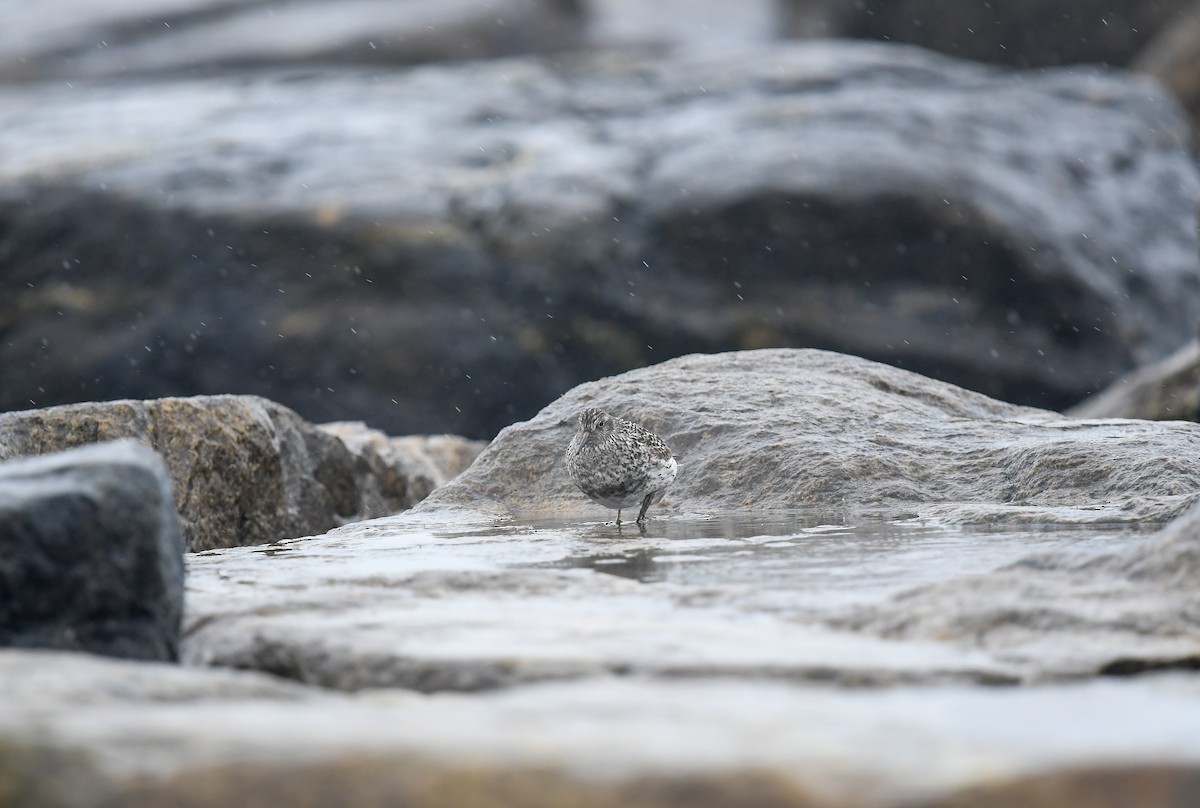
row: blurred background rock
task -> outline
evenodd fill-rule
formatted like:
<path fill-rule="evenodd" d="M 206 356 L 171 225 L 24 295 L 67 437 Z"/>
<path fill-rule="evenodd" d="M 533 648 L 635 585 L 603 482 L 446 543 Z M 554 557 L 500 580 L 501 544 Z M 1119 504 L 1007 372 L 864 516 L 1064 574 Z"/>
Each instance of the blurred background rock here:
<path fill-rule="evenodd" d="M 1023 404 L 1065 409 L 1190 343 L 1199 306 L 1194 211 L 1200 191 L 1186 122 L 1165 90 L 1125 68 L 1161 78 L 1193 111 L 1196 9 L 1186 0 L 1063 0 L 1059 2 L 855 1 L 442 0 L 224 3 L 213 0 L 60 0 L 5 9 L 0 46 L 0 410 L 93 400 L 226 393 L 263 394 L 316 421 L 358 419 L 391 433 L 454 432 L 481 438 L 531 414 L 577 383 L 690 352 L 777 346 L 827 347 L 882 360 Z M 896 45 L 804 44 L 824 36 L 910 44 L 983 65 L 947 60 Z"/>

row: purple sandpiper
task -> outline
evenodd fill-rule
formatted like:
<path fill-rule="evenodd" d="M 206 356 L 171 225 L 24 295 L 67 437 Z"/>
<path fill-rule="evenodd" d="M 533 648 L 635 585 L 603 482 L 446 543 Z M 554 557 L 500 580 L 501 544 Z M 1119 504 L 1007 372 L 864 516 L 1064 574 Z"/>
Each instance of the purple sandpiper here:
<path fill-rule="evenodd" d="M 676 478 L 677 462 L 661 438 L 637 424 L 611 415 L 598 408 L 586 408 L 578 416 L 579 430 L 572 439 L 566 453 L 566 465 L 570 477 L 584 494 L 606 507 L 617 510 L 617 525 L 621 525 L 620 510 L 641 503 L 637 524 L 642 525 L 649 506 L 661 499 L 665 490 Z"/>

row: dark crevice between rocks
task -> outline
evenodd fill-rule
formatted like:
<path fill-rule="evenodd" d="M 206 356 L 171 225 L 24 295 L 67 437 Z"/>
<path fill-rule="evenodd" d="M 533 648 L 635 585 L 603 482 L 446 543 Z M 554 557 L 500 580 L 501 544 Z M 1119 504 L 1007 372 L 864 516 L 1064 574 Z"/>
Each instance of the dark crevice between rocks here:
<path fill-rule="evenodd" d="M 1119 658 L 1110 662 L 1099 669 L 1096 675 L 1106 677 L 1126 677 L 1170 671 L 1200 671 L 1200 654 L 1175 658 L 1161 659 Z"/>
<path fill-rule="evenodd" d="M 579 681 L 599 676 L 664 681 L 723 680 L 770 682 L 800 685 L 824 685 L 852 689 L 876 689 L 901 686 L 969 685 L 991 687 L 1011 687 L 1023 684 L 1021 676 L 986 670 L 936 670 L 923 672 L 829 667 L 763 667 L 740 670 L 702 665 L 670 665 L 657 668 L 630 662 L 560 663 L 553 660 L 521 662 L 514 660 L 470 660 L 458 662 L 433 659 L 353 656 L 353 663 L 342 664 L 321 648 L 309 650 L 260 638 L 255 647 L 234 652 L 231 657 L 206 660 L 206 666 L 263 673 L 330 691 L 349 692 L 372 689 L 398 689 L 425 694 L 446 693 L 484 693 L 543 683 Z M 204 624 L 193 624 L 184 634 L 192 634 Z"/>

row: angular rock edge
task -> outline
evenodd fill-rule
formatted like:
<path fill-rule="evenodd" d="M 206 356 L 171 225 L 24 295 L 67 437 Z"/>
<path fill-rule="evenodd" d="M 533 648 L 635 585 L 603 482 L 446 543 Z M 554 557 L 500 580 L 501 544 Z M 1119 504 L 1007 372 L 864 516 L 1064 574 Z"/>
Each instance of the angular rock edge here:
<path fill-rule="evenodd" d="M 137 659 L 174 660 L 178 655 L 184 593 L 183 540 L 165 468 L 159 455 L 133 441 L 122 441 L 0 464 L 0 615 L 0 645 L 69 649 Z"/>

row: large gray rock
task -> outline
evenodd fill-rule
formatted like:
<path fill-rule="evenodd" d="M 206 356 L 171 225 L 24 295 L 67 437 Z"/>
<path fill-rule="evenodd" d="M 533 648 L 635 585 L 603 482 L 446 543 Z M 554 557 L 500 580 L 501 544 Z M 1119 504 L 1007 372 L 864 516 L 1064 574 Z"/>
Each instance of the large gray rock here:
<path fill-rule="evenodd" d="M 322 73 L 225 80 L 8 88 L 0 93 L 0 217 L 6 224 L 0 268 L 12 293 L 0 300 L 0 408 L 39 406 L 77 400 L 233 391 L 270 396 L 315 421 L 355 418 L 394 434 L 447 431 L 486 438 L 580 382 L 690 352 L 791 345 L 833 348 L 900 365 L 1017 403 L 1063 408 L 1189 339 L 1200 311 L 1194 211 L 1200 190 L 1186 123 L 1165 93 L 1147 79 L 1091 69 L 1015 74 L 942 58 L 915 49 L 868 44 L 825 43 L 661 59 L 598 55 L 557 65 L 521 60 L 424 68 L 405 73 Z"/>
<path fill-rule="evenodd" d="M 410 507 L 459 470 L 479 451 L 481 445 L 448 436 L 390 441 L 383 436 L 365 434 L 365 429 L 344 424 L 323 428 L 308 423 L 286 407 L 251 396 L 216 396 L 78 404 L 0 414 L 0 459 L 35 455 L 117 438 L 135 438 L 160 452 L 170 473 L 188 550 L 271 542 L 277 539 L 317 533 L 349 521 L 385 515 Z M 441 448 L 439 455 L 431 455 L 425 443 Z"/>
<path fill-rule="evenodd" d="M 56 0 L 52 3 L 32 3 L 9 15 L 0 34 L 0 81 L 129 77 L 208 74 L 274 66 L 309 67 L 335 64 L 390 65 L 439 60 L 459 60 L 569 48 L 581 40 L 583 16 L 576 0 L 343 0 L 334 6 L 319 0 L 261 0 L 249 3 L 230 3 L 219 0 L 108 0 L 102 4 L 83 0 Z"/>
<path fill-rule="evenodd" d="M 948 516 L 967 522 L 1115 522 L 1166 519 L 1178 514 L 1200 496 L 1200 426 L 1189 423 L 1070 419 L 1051 412 L 1015 406 L 883 364 L 823 351 L 771 349 L 681 358 L 577 387 L 530 419 L 503 430 L 468 470 L 417 506 L 428 514 L 450 507 L 520 515 L 602 515 L 609 513 L 580 494 L 566 475 L 562 457 L 582 408 L 595 405 L 642 423 L 664 438 L 679 459 L 679 474 L 657 511 L 678 514 L 733 514 L 772 509 L 877 510 L 885 513 Z"/>
<path fill-rule="evenodd" d="M 66 805 L 180 806 L 277 805 L 403 806 L 636 806 L 640 808 L 722 808 L 733 805 L 769 808 L 944 808 L 961 805 L 1108 808 L 1114 805 L 1184 808 L 1195 804 L 1200 763 L 1200 687 L 1194 679 L 1168 677 L 1019 688 L 912 687 L 844 690 L 757 681 L 702 680 L 657 682 L 628 678 L 545 685 L 477 695 L 425 697 L 382 691 L 349 696 L 284 688 L 259 676 L 59 655 L 0 652 L 0 765 L 31 794 L 55 795 Z"/>
<path fill-rule="evenodd" d="M 133 442 L 121 442 L 0 464 L 0 635 L 0 645 L 84 650 L 99 654 L 142 659 L 175 660 L 178 650 L 183 603 L 183 540 L 163 462 L 153 452 Z"/>
<path fill-rule="evenodd" d="M 552 474 L 570 426 L 547 412 L 504 433 L 474 468 L 491 469 L 465 488 L 451 482 L 415 510 L 312 537 L 190 555 L 183 668 L 45 654 L 0 653 L 0 764 L 8 748 L 42 790 L 74 796 L 72 774 L 116 804 L 209 806 L 233 803 L 379 805 L 565 804 L 663 806 L 749 805 L 902 808 L 995 805 L 1095 808 L 1117 805 L 1191 806 L 1200 794 L 1200 682 L 1191 671 L 1200 655 L 1195 579 L 1200 573 L 1200 505 L 1155 536 L 1135 515 L 1161 519 L 1195 497 L 1197 425 L 1122 421 L 1080 422 L 1003 403 L 875 363 L 813 351 L 770 351 L 684 359 L 583 387 L 567 400 L 630 405 L 674 439 L 690 439 L 679 496 L 641 530 L 617 528 L 577 497 L 564 507 L 542 475 L 524 464 L 523 441 Z M 696 514 L 704 502 L 734 502 L 703 482 L 785 495 L 759 507 Z M 525 505 L 550 497 L 535 519 L 503 516 L 503 474 Z M 1037 525 L 965 526 L 937 516 L 976 518 L 1007 510 Z M 999 504 L 992 489 L 1046 489 L 1033 504 Z M 804 509 L 767 509 L 796 493 L 792 476 L 807 463 Z M 854 478 L 879 508 L 923 517 L 892 520 L 860 508 Z M 806 487 L 818 475 L 832 481 L 825 491 Z M 255 669 L 243 672 L 197 668 L 202 664 Z"/>
<path fill-rule="evenodd" d="M 1127 65 L 1158 32 L 1177 27 L 1182 13 L 1194 0 L 1006 0 L 997 3 L 984 0 L 778 0 L 784 31 L 797 36 L 851 36 L 915 44 L 958 57 L 1025 67 L 1102 62 L 1117 65 Z"/>
<path fill-rule="evenodd" d="M 255 669 L 342 690 L 397 686 L 423 691 L 473 691 L 538 681 L 633 673 L 660 678 L 714 675 L 884 685 L 918 681 L 1015 682 L 1093 674 L 1113 667 L 1200 655 L 1200 635 L 1185 629 L 1189 604 L 1151 578 L 1133 588 L 1124 572 L 1097 565 L 1099 539 L 1133 547 L 1148 525 L 1189 508 L 1200 493 L 1200 425 L 1114 420 L 1083 422 L 1008 404 L 877 363 L 818 351 L 768 350 L 683 358 L 579 387 L 532 419 L 503 431 L 469 469 L 401 517 L 347 526 L 320 539 L 281 543 L 267 556 L 253 549 L 208 554 L 192 559 L 185 658 L 193 663 Z M 680 457 L 679 478 L 642 533 L 603 522 L 613 514 L 588 501 L 571 485 L 561 461 L 577 410 L 595 404 L 642 421 L 660 433 Z M 1024 587 L 1003 567 L 1028 565 L 1036 550 L 1062 552 L 1064 575 L 1037 576 Z M 1091 614 L 1090 620 L 1041 620 L 1044 602 L 1064 614 Z M 1029 592 L 1029 612 L 1011 608 L 1012 592 Z"/>

